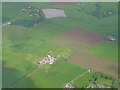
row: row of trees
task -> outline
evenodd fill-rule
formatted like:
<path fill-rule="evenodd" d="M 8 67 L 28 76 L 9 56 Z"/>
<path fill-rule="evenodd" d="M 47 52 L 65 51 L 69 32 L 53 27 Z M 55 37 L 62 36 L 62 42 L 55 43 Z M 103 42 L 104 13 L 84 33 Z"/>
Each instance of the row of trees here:
<path fill-rule="evenodd" d="M 88 80 L 94 83 L 96 85 L 100 84 L 99 83 L 100 78 L 101 79 L 105 80 L 105 82 L 108 80 L 112 81 L 111 82 L 111 86 L 109 86 L 109 85 L 105 83 L 104 86 L 106 87 L 117 88 L 117 84 L 118 82 L 116 81 L 118 80 L 113 77 L 106 74 L 100 73 L 102 72 L 98 72 L 94 74 L 91 80 Z"/>
<path fill-rule="evenodd" d="M 45 17 L 41 9 L 38 9 L 34 7 L 27 7 L 27 8 L 22 10 L 25 12 L 26 12 L 31 16 L 35 18 L 34 25 L 40 24 L 39 23 L 44 21 L 45 19 Z"/>
<path fill-rule="evenodd" d="M 80 12 L 84 12 L 88 14 L 90 14 L 98 18 L 108 17 L 109 16 L 115 13 L 113 11 L 105 10 L 107 9 L 103 10 L 105 8 L 103 7 L 102 7 L 101 3 L 96 3 L 95 6 L 96 10 L 94 11 L 92 11 L 90 12 L 83 8 L 79 8 L 78 11 Z M 103 11 L 104 11 L 104 12 L 103 13 Z"/>
<path fill-rule="evenodd" d="M 74 84 L 75 88 L 87 88 L 87 87 L 91 85 L 89 84 L 96 85 L 101 85 L 105 87 L 117 88 L 118 86 L 118 80 L 115 78 L 106 74 L 104 74 L 100 72 L 95 72 L 97 73 L 91 72 L 90 74 L 86 75 L 80 79 L 75 81 Z"/>
<path fill-rule="evenodd" d="M 39 18 L 35 18 L 37 19 L 34 21 L 34 24 L 39 24 L 39 23 L 44 21 L 45 19 L 45 17 L 41 9 L 39 9 L 39 14 L 38 12 Z"/>
<path fill-rule="evenodd" d="M 99 18 L 104 17 L 106 17 L 113 14 L 113 12 L 111 11 L 107 11 L 103 12 L 101 11 L 102 7 L 100 4 L 96 4 L 96 11 L 95 11 L 91 14 Z"/>

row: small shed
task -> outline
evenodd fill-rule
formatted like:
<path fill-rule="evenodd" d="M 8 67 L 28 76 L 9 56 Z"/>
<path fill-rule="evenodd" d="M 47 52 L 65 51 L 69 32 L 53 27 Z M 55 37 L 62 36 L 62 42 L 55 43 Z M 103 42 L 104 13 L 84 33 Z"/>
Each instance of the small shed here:
<path fill-rule="evenodd" d="M 88 70 L 89 73 L 92 71 Z"/>

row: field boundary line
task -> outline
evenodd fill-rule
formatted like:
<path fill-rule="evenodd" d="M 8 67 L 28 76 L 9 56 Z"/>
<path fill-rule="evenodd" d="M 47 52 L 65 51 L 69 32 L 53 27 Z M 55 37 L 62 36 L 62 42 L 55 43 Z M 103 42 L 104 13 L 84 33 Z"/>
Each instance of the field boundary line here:
<path fill-rule="evenodd" d="M 15 85 L 19 84 L 31 75 L 38 70 L 40 69 L 38 68 L 35 69 L 35 70 L 28 74 L 22 79 L 20 80 L 16 83 L 10 86 L 10 88 L 14 88 Z"/>

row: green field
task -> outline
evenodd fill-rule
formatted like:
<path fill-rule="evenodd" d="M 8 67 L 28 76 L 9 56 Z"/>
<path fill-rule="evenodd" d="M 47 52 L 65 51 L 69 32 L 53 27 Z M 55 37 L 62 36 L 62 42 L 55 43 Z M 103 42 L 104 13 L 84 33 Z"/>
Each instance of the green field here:
<path fill-rule="evenodd" d="M 118 20 L 117 12 L 118 6 L 117 8 L 117 3 L 82 3 L 79 7 L 79 5 L 70 6 L 70 7 L 65 9 L 65 11 L 68 17 L 74 20 L 79 23 L 79 27 L 82 28 L 88 29 L 89 30 L 93 30 L 95 31 L 104 33 L 109 34 L 113 34 L 117 35 L 118 31 L 118 25 L 116 21 Z M 97 16 L 102 14 L 106 11 L 110 11 L 108 10 L 115 12 L 110 16 L 98 18 L 97 17 Z M 94 16 L 92 14 L 95 10 L 96 12 L 96 4 L 101 5 L 101 9 L 99 10 L 98 11 L 98 15 Z"/>
<path fill-rule="evenodd" d="M 83 67 L 75 65 L 68 61 L 66 61 L 71 54 L 72 50 L 71 48 L 66 47 L 51 43 L 51 41 L 57 37 L 65 32 L 69 31 L 72 29 L 77 27 L 97 32 L 101 32 L 105 34 L 110 34 L 117 35 L 118 33 L 118 23 L 116 22 L 118 18 L 117 13 L 117 3 L 83 3 L 79 6 L 78 4 L 72 5 L 60 6 L 58 5 L 54 6 L 50 6 L 50 2 L 48 3 L 18 3 L 16 2 L 12 3 L 4 2 L 2 7 L 3 19 L 3 23 L 10 21 L 12 25 L 6 25 L 6 26 L 2 28 L 2 47 L 3 69 L 3 87 L 6 88 L 12 87 L 33 88 L 59 88 L 63 87 L 64 84 L 67 83 L 81 74 L 87 71 L 87 69 Z M 37 18 L 30 17 L 29 14 L 22 12 L 22 9 L 27 7 L 29 6 L 40 9 L 48 7 L 64 9 L 66 14 L 69 17 L 65 18 L 64 17 L 56 18 L 46 19 L 38 24 L 37 26 L 34 26 L 34 22 Z M 99 43 L 88 51 L 89 54 L 102 58 L 109 60 L 118 61 L 117 48 L 118 50 L 117 43 L 114 42 L 104 41 Z M 61 54 L 62 58 L 57 61 L 52 65 L 46 65 L 41 68 L 38 68 L 37 65 L 38 61 L 44 57 L 49 54 L 48 51 L 53 51 L 53 54 L 50 55 L 54 57 Z M 86 80 L 86 82 L 80 83 L 80 85 L 75 84 L 76 87 L 83 87 L 84 84 L 87 83 L 88 79 L 92 79 L 92 75 L 85 75 L 82 79 L 78 79 L 81 81 Z M 113 13 L 112 15 L 106 16 L 100 16 L 107 11 L 112 11 Z M 97 4 L 102 8 L 97 8 L 96 5 Z M 108 84 L 109 81 L 104 82 Z"/>
<path fill-rule="evenodd" d="M 57 88 L 57 87 L 59 88 L 63 86 L 64 84 L 64 83 L 68 82 L 72 79 L 86 71 L 86 69 L 84 69 L 68 62 L 63 61 L 59 61 L 57 62 L 52 66 L 51 67 L 49 71 L 47 73 L 41 70 L 36 71 L 31 77 L 32 78 L 28 78 L 21 83 L 22 84 L 15 86 L 18 87 L 36 87 L 45 88 L 43 87 L 49 88 L 53 88 L 51 87 Z M 32 81 L 32 83 L 28 84 L 29 81 Z"/>
<path fill-rule="evenodd" d="M 104 41 L 100 43 L 95 46 L 86 52 L 88 52 L 88 54 L 94 55 L 98 57 L 110 60 L 117 61 L 118 61 L 118 43 L 116 42 Z"/>
<path fill-rule="evenodd" d="M 33 29 L 30 30 L 27 28 L 22 27 L 18 26 L 8 26 L 3 28 L 3 41 L 7 41 L 3 43 L 3 66 L 5 66 L 5 68 L 3 68 L 4 72 L 3 73 L 3 87 L 10 87 L 16 83 L 20 81 L 35 69 L 37 68 L 37 65 L 36 65 L 39 60 L 39 58 L 42 58 L 48 54 L 48 51 L 52 50 L 54 54 L 52 56 L 61 55 L 64 57 L 70 53 L 68 48 L 63 47 L 58 45 L 52 44 L 46 41 L 52 40 L 50 39 L 53 38 L 57 35 L 52 34 L 54 33 L 52 32 L 47 32 L 35 29 L 32 31 Z M 31 80 L 32 85 L 29 85 L 30 86 L 33 87 L 45 87 L 44 85 L 48 85 L 46 87 L 62 87 L 62 85 L 66 82 L 70 81 L 71 79 L 76 77 L 78 75 L 86 71 L 87 70 L 67 62 L 61 61 L 51 66 L 51 67 L 48 73 L 42 70 L 40 70 L 34 73 L 33 76 L 36 75 L 41 77 L 44 79 L 38 78 L 40 77 L 34 78 L 29 80 L 29 78 L 25 78 L 28 80 L 23 81 L 24 86 L 22 87 L 29 87 L 28 86 L 26 86 L 26 82 L 30 82 Z M 56 82 L 53 80 L 51 80 L 55 78 L 55 76 L 52 76 L 54 73 L 56 76 L 56 79 L 58 79 L 59 84 L 55 86 Z M 34 85 L 33 81 L 36 81 L 36 78 L 38 81 L 34 83 L 41 83 L 41 86 L 40 85 L 32 86 Z M 20 84 L 13 86 L 15 87 L 19 87 L 22 85 Z M 8 75 L 10 76 L 8 78 L 7 76 L 9 72 L 14 72 Z M 66 71 L 66 75 L 67 76 L 63 77 L 63 74 L 64 76 Z M 59 78 L 64 78 L 60 80 L 62 81 L 59 81 Z M 52 78 L 49 81 L 48 77 Z M 21 31 L 19 30 L 17 28 L 22 29 Z M 10 30 L 8 31 L 8 29 L 12 29 Z M 15 28 L 17 29 L 18 30 L 15 30 Z M 9 32 L 9 34 L 7 33 L 6 32 Z M 40 32 L 41 36 L 39 34 Z M 56 33 L 57 34 L 60 32 Z M 47 30 L 46 28 L 45 30 Z M 45 79 L 46 77 L 46 81 Z M 43 82 L 44 80 L 44 84 Z M 15 33 L 12 33 L 13 32 Z M 71 73 L 72 72 L 74 73 Z M 50 83 L 52 84 L 49 84 Z"/>
<path fill-rule="evenodd" d="M 34 26 L 34 22 L 31 20 L 18 20 L 14 22 L 10 25 L 18 25 L 26 27 L 33 27 Z"/>
<path fill-rule="evenodd" d="M 44 87 L 51 88 L 55 88 L 59 87 L 59 88 L 63 86 L 65 82 L 66 83 L 68 82 L 77 76 L 85 72 L 87 70 L 85 69 L 75 65 L 68 62 L 62 61 L 61 60 L 56 62 L 53 66 L 51 66 L 50 70 L 47 72 L 46 73 L 43 69 L 39 69 L 30 76 L 32 77 L 27 77 L 26 79 L 26 76 L 37 68 L 36 66 L 29 62 L 24 60 L 23 60 L 19 63 L 21 64 L 15 65 L 14 69 L 10 68 L 3 68 L 4 72 L 3 73 L 3 87 L 12 87 L 12 86 L 16 87 L 29 88 L 27 87 L 32 88 L 30 87 L 37 88 L 46 88 Z M 9 75 L 7 78 L 8 73 Z M 11 73 L 8 72 L 13 72 Z M 20 83 L 17 82 L 22 82 Z M 24 79 L 25 77 L 25 81 Z"/>

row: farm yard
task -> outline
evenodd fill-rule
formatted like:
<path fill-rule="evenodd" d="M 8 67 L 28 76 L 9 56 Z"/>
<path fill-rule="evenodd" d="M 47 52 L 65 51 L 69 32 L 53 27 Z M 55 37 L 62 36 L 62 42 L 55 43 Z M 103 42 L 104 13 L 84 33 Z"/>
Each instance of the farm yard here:
<path fill-rule="evenodd" d="M 20 3 L 14 2 L 10 3 L 8 2 L 4 2 L 2 7 L 3 11 L 3 19 L 2 23 L 10 22 L 10 24 L 6 24 L 2 29 L 2 46 L 3 74 L 2 72 L 3 78 L 3 87 L 6 88 L 61 88 L 68 84 L 68 86 L 73 85 L 70 87 L 79 88 L 90 88 L 95 87 L 99 88 L 102 87 L 115 88 L 119 87 L 116 84 L 118 80 L 118 42 L 107 40 L 105 36 L 109 35 L 118 37 L 117 8 L 117 3 L 90 3 L 70 2 L 72 3 L 66 2 L 52 2 L 36 3 L 32 2 Z M 40 13 L 36 13 L 39 9 Z M 87 70 L 91 70 L 90 74 Z M 55 59 L 59 56 L 59 59 Z M 37 65 L 41 63 L 43 65 Z M 50 13 L 52 9 L 52 14 Z M 34 16 L 36 14 L 39 16 Z"/>

